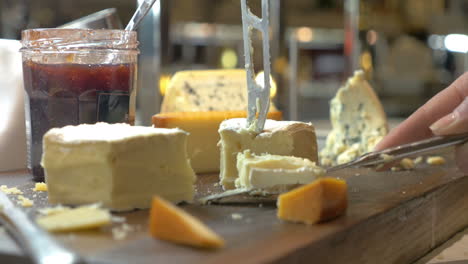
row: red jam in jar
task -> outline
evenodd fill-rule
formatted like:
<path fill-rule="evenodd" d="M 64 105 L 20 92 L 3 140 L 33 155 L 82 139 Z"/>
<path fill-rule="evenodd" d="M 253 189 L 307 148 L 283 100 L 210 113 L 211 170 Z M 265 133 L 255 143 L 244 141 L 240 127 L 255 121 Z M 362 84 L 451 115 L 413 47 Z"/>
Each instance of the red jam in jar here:
<path fill-rule="evenodd" d="M 43 180 L 44 174 L 40 162 L 42 151 L 42 137 L 50 128 L 87 123 L 105 122 L 110 123 L 133 123 L 134 117 L 134 105 L 138 50 L 135 32 L 116 30 L 45 29 L 44 29 L 42 30 L 28 30 L 23 32 L 23 68 L 24 86 L 28 96 L 26 111 L 28 146 L 28 166 L 32 173 L 35 180 Z M 57 43 L 56 37 L 60 39 Z"/>

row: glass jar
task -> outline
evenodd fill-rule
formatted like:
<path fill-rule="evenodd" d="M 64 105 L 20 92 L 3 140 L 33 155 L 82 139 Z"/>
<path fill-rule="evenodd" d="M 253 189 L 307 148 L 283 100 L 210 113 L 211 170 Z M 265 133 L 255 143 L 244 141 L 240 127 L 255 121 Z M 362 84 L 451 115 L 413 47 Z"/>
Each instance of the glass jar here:
<path fill-rule="evenodd" d="M 87 123 L 105 122 L 112 123 L 119 123 L 124 122 L 133 124 L 135 116 L 135 109 L 138 45 L 136 31 L 114 30 L 62 29 L 31 29 L 22 32 L 22 49 L 24 86 L 28 96 L 25 101 L 26 117 L 26 129 L 28 148 L 28 166 L 35 180 L 43 180 L 44 174 L 40 162 L 42 151 L 42 137 L 50 128 Z"/>

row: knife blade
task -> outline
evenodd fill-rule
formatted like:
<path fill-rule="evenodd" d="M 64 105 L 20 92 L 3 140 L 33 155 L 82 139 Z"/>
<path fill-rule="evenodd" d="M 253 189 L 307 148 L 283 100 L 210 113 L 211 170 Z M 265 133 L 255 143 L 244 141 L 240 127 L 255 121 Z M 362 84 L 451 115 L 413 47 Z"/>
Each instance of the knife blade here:
<path fill-rule="evenodd" d="M 0 221 L 18 245 L 30 256 L 34 263 L 41 264 L 59 263 L 62 264 L 74 264 L 85 263 L 83 259 L 76 254 L 67 249 L 61 245 L 52 238 L 44 231 L 35 225 L 22 210 L 15 206 L 7 196 L 7 195 L 0 190 Z"/>
<path fill-rule="evenodd" d="M 269 36 L 269 0 L 262 0 L 262 19 L 251 13 L 251 12 L 247 5 L 247 0 L 241 0 L 242 21 L 243 29 L 243 38 L 246 74 L 248 91 L 247 128 L 256 132 L 259 133 L 263 130 L 269 108 L 270 98 L 270 59 Z M 252 33 L 252 29 L 256 29 L 260 31 L 262 35 L 263 63 L 264 79 L 264 83 L 263 87 L 255 82 L 254 73 L 254 67 L 252 59 L 253 50 L 251 37 Z"/>
<path fill-rule="evenodd" d="M 339 170 L 350 167 L 373 167 L 388 163 L 411 156 L 419 155 L 451 146 L 462 144 L 468 141 L 468 133 L 462 133 L 462 134 L 439 136 L 393 147 L 378 151 L 371 152 L 363 155 L 349 162 L 331 167 L 325 170 L 328 172 Z"/>

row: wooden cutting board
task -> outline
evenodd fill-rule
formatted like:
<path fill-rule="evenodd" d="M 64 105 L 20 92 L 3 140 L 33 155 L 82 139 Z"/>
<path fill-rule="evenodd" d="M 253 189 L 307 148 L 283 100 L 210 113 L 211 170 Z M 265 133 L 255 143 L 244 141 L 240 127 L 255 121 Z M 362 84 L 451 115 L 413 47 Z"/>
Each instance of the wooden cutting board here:
<path fill-rule="evenodd" d="M 115 240 L 112 235 L 112 228 L 96 231 L 56 235 L 57 239 L 86 257 L 89 263 L 281 263 L 375 263 L 412 263 L 448 239 L 454 234 L 468 225 L 468 178 L 457 171 L 452 161 L 450 152 L 448 156 L 448 163 L 443 166 L 433 166 L 422 164 L 412 171 L 390 172 L 379 172 L 363 169 L 351 169 L 336 172 L 330 175 L 345 178 L 349 185 L 349 207 L 346 215 L 329 222 L 310 226 L 283 222 L 276 218 L 276 209 L 274 204 L 252 205 L 182 205 L 183 208 L 203 221 L 226 239 L 227 245 L 225 249 L 214 251 L 199 250 L 153 239 L 147 232 L 148 210 L 141 210 L 127 213 L 115 214 L 126 218 L 126 223 L 134 229 L 123 240 Z M 48 206 L 45 193 L 36 193 L 31 191 L 33 184 L 27 174 L 0 174 L 0 184 L 16 185 L 26 192 L 24 196 L 31 198 L 35 201 L 35 206 L 26 210 L 32 217 L 38 208 Z M 25 259 L 20 251 L 4 232 L 0 232 L 0 260 L 10 260 L 19 263 Z M 219 187 L 213 185 L 217 180 L 217 175 L 200 175 L 197 188 L 202 195 L 219 191 Z M 243 218 L 235 219 L 231 214 L 240 214 Z M 123 224 L 114 224 L 113 228 L 117 228 Z"/>

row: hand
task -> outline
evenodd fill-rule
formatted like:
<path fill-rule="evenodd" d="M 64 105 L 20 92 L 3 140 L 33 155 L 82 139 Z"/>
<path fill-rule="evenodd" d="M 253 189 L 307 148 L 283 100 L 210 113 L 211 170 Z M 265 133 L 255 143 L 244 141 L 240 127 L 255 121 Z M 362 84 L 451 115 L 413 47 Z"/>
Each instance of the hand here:
<path fill-rule="evenodd" d="M 456 80 L 448 87 L 439 93 L 422 106 L 407 119 L 389 133 L 376 147 L 377 150 L 408 143 L 438 135 L 458 134 L 459 133 L 468 132 L 468 72 L 466 72 Z M 464 173 L 468 173 L 468 143 L 456 148 L 456 161 L 457 165 Z"/>

